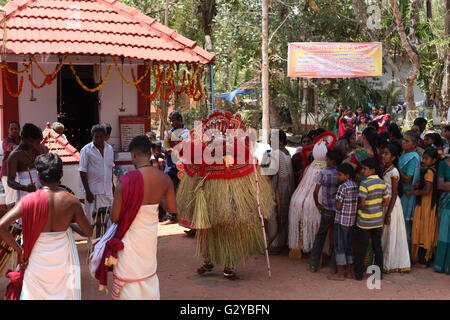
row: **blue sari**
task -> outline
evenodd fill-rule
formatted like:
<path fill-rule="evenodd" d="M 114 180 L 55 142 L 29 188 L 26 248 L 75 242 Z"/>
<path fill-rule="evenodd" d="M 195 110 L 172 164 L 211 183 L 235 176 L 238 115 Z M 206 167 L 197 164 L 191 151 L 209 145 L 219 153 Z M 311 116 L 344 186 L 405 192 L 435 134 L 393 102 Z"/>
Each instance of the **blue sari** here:
<path fill-rule="evenodd" d="M 439 229 L 437 246 L 435 252 L 434 267 L 435 271 L 442 273 L 450 274 L 450 193 L 441 191 L 439 210 Z M 439 164 L 438 171 L 438 178 L 444 179 L 444 182 L 450 182 L 450 160 L 447 158 L 446 160 L 442 160 Z"/>
<path fill-rule="evenodd" d="M 415 152 L 410 152 L 402 155 L 399 159 L 399 169 L 401 173 L 408 175 L 413 177 L 411 183 L 401 183 L 403 191 L 409 191 L 413 189 L 413 185 L 420 183 L 420 156 Z M 401 203 L 405 220 L 405 225 L 407 233 L 408 240 L 410 240 L 412 225 L 413 216 L 416 203 L 416 196 L 403 194 L 401 198 Z"/>

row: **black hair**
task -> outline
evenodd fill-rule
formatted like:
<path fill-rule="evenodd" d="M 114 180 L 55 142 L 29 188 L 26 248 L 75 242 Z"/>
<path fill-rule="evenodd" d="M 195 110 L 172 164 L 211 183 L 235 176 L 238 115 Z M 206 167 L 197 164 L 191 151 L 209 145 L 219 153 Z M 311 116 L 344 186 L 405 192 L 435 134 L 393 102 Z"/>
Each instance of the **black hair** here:
<path fill-rule="evenodd" d="M 347 132 L 339 138 L 339 140 L 343 139 L 347 141 L 349 144 L 350 146 L 350 143 L 351 137 L 355 135 L 356 136 L 355 132 Z"/>
<path fill-rule="evenodd" d="M 312 138 L 310 135 L 306 134 L 307 135 L 302 136 L 301 141 L 302 144 L 304 142 L 302 141 L 306 138 L 309 138 L 311 141 L 311 143 L 313 139 Z"/>
<path fill-rule="evenodd" d="M 383 132 L 379 134 L 378 141 L 378 145 L 380 149 L 385 148 L 389 142 L 389 134 L 387 132 Z"/>
<path fill-rule="evenodd" d="M 178 111 L 172 111 L 169 115 L 169 119 L 171 119 L 183 121 L 183 119 L 181 113 Z"/>
<path fill-rule="evenodd" d="M 61 158 L 57 155 L 52 153 L 43 154 L 38 156 L 35 160 L 35 166 L 37 171 L 39 175 L 39 179 L 44 182 L 50 183 L 59 182 L 63 174 L 63 166 Z"/>
<path fill-rule="evenodd" d="M 379 128 L 379 125 L 377 121 L 371 121 L 368 123 L 368 127 L 371 127 L 374 128 L 377 132 Z"/>
<path fill-rule="evenodd" d="M 419 139 L 420 137 L 418 133 L 414 130 L 409 130 L 404 133 L 405 137 L 406 135 L 412 138 L 413 141 L 416 145 L 416 147 L 419 143 Z"/>
<path fill-rule="evenodd" d="M 286 133 L 282 130 L 280 128 L 279 133 L 279 142 L 281 142 L 285 145 L 287 145 L 287 138 Z"/>
<path fill-rule="evenodd" d="M 436 148 L 441 147 L 443 147 L 444 144 L 441 137 L 438 133 L 429 133 L 424 136 L 430 138 L 433 140 L 433 144 Z"/>
<path fill-rule="evenodd" d="M 146 155 L 150 155 L 151 153 L 151 147 L 152 145 L 150 141 L 146 135 L 141 135 L 133 138 L 129 145 L 129 152 L 136 151 L 137 151 Z"/>
<path fill-rule="evenodd" d="M 337 166 L 342 162 L 343 158 L 343 156 L 341 152 L 337 150 L 332 150 L 328 150 L 328 151 L 326 155 L 327 158 L 335 162 L 336 167 Z"/>
<path fill-rule="evenodd" d="M 388 124 L 387 129 L 387 130 L 390 135 L 396 139 L 402 139 L 403 137 L 401 131 L 399 127 L 396 123 L 392 122 Z"/>
<path fill-rule="evenodd" d="M 399 158 L 402 152 L 402 147 L 400 144 L 400 143 L 393 141 L 394 142 L 389 142 L 384 148 L 388 149 L 389 153 L 396 157 L 396 158 L 393 163 L 395 167 L 399 168 L 398 167 L 398 164 Z"/>
<path fill-rule="evenodd" d="M 342 163 L 337 167 L 337 171 L 350 176 L 351 179 L 353 179 L 355 174 L 355 170 L 354 170 L 353 166 L 348 163 Z"/>
<path fill-rule="evenodd" d="M 366 139 L 369 143 L 374 153 L 375 160 L 376 159 L 378 159 L 378 149 L 379 137 L 376 130 L 372 127 L 367 127 L 362 133 L 362 134 Z"/>
<path fill-rule="evenodd" d="M 362 166 L 365 166 L 369 168 L 370 169 L 375 169 L 375 173 L 380 177 L 382 176 L 378 160 L 375 158 L 368 158 L 363 161 L 362 162 Z"/>
<path fill-rule="evenodd" d="M 111 124 L 107 123 L 103 123 L 101 124 L 105 127 L 106 131 L 106 134 L 109 135 L 110 135 L 112 131 L 112 127 Z"/>
<path fill-rule="evenodd" d="M 427 155 L 433 159 L 437 160 L 434 167 L 423 169 L 421 169 L 421 180 L 419 186 L 419 190 L 423 190 L 423 189 L 425 185 L 425 180 L 424 178 L 427 173 L 427 172 L 431 170 L 434 176 L 433 180 L 432 191 L 432 199 L 431 204 L 433 209 L 438 203 L 439 197 L 439 192 L 437 183 L 436 168 L 438 164 L 439 160 L 439 154 L 437 149 L 433 147 L 427 147 L 424 152 L 423 155 Z M 417 205 L 421 205 L 422 196 L 418 196 L 420 197 L 417 197 Z"/>
<path fill-rule="evenodd" d="M 386 109 L 387 110 L 385 106 L 381 106 L 377 109 L 380 110 L 381 109 L 385 111 L 386 113 Z"/>
<path fill-rule="evenodd" d="M 33 124 L 29 123 L 25 123 L 22 129 L 21 133 L 21 137 L 24 138 L 28 138 L 38 140 L 42 140 L 43 138 L 42 132 L 40 128 Z"/>
<path fill-rule="evenodd" d="M 322 128 L 318 128 L 318 129 L 312 131 L 312 134 L 311 137 L 313 141 L 317 136 L 321 135 L 321 134 L 326 132 L 326 130 Z"/>
<path fill-rule="evenodd" d="M 421 125 L 425 125 L 427 124 L 427 120 L 425 118 L 421 117 L 415 119 L 413 124 L 418 126 L 420 127 Z"/>
<path fill-rule="evenodd" d="M 97 125 L 93 125 L 91 129 L 91 134 L 94 135 L 94 133 L 104 133 L 105 135 L 107 134 L 107 130 L 105 126 L 100 124 L 95 124 Z"/>
<path fill-rule="evenodd" d="M 18 121 L 14 120 L 8 122 L 8 126 L 9 128 L 11 124 L 17 124 L 20 130 L 20 123 Z"/>
<path fill-rule="evenodd" d="M 450 131 L 450 125 L 447 125 L 442 128 L 448 131 Z"/>

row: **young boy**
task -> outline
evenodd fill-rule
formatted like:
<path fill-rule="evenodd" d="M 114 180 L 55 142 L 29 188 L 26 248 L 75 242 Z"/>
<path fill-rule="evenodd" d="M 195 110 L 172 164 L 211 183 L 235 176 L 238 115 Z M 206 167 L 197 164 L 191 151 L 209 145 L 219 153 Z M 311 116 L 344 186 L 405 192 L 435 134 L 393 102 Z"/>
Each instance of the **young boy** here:
<path fill-rule="evenodd" d="M 383 256 L 381 240 L 384 222 L 384 212 L 383 208 L 388 206 L 389 197 L 387 187 L 383 179 L 378 176 L 379 168 L 378 161 L 374 158 L 368 158 L 362 162 L 362 174 L 367 178 L 360 183 L 359 192 L 358 214 L 357 218 L 355 236 L 359 243 L 359 248 L 356 255 L 355 264 L 355 279 L 359 281 L 363 279 L 364 269 L 364 260 L 370 236 L 373 251 L 375 255 L 375 264 L 380 268 L 380 277 L 383 270 Z"/>
<path fill-rule="evenodd" d="M 340 152 L 336 150 L 328 150 L 326 157 L 327 168 L 321 171 L 313 194 L 315 203 L 321 215 L 321 219 L 319 229 L 316 235 L 311 253 L 311 257 L 309 263 L 310 270 L 313 272 L 317 271 L 322 252 L 323 247 L 329 228 L 333 225 L 335 217 L 335 200 L 338 182 L 338 175 L 336 166 L 340 164 L 342 160 L 342 156 Z M 322 188 L 322 203 L 319 202 L 318 196 L 321 188 Z"/>
<path fill-rule="evenodd" d="M 353 231 L 356 219 L 358 202 L 358 187 L 353 180 L 354 174 L 354 168 L 348 163 L 343 163 L 337 167 L 338 175 L 338 180 L 340 184 L 336 196 L 336 213 L 334 223 L 334 249 L 336 260 L 337 269 L 338 273 L 335 275 L 329 275 L 327 278 L 331 280 L 345 280 L 345 278 L 352 278 L 352 272 L 354 256 L 353 255 Z"/>

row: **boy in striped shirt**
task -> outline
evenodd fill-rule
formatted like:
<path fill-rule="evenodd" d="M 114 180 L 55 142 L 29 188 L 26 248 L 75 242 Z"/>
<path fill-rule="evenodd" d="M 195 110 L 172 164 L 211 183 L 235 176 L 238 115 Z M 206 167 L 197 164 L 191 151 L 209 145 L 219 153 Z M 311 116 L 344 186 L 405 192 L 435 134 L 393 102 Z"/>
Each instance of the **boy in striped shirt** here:
<path fill-rule="evenodd" d="M 355 265 L 355 280 L 362 280 L 364 272 L 364 259 L 366 255 L 369 239 L 371 239 L 372 248 L 375 256 L 375 264 L 379 267 L 381 272 L 383 269 L 383 256 L 381 240 L 384 222 L 384 212 L 383 207 L 387 207 L 389 199 L 387 187 L 383 179 L 379 178 L 379 166 L 378 161 L 374 158 L 368 158 L 362 162 L 362 174 L 367 178 L 361 182 L 359 189 L 359 194 L 358 213 L 356 223 L 356 238 L 359 243 L 359 248 L 356 254 Z"/>

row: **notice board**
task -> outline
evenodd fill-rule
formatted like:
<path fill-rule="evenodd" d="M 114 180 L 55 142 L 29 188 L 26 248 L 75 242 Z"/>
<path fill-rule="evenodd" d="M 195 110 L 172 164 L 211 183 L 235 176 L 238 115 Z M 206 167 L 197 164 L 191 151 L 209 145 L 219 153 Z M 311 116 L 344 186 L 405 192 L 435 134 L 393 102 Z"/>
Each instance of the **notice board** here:
<path fill-rule="evenodd" d="M 288 77 L 325 78 L 371 77 L 382 75 L 382 43 L 375 42 L 371 43 L 324 43 L 311 42 L 307 43 L 288 43 Z"/>
<path fill-rule="evenodd" d="M 129 145 L 133 138 L 139 135 L 145 135 L 146 122 L 149 121 L 147 116 L 119 116 L 119 126 L 120 134 L 121 150 L 127 153 Z"/>

